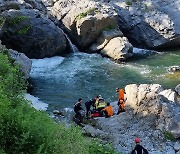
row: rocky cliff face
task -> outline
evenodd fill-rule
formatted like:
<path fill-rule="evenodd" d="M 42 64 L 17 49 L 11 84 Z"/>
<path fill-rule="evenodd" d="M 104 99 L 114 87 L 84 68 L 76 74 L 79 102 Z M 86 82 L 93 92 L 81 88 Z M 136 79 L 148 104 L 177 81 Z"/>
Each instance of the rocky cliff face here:
<path fill-rule="evenodd" d="M 170 2 L 167 0 L 162 1 L 160 0 L 137 1 L 113 0 L 91 1 L 85 0 L 72 0 L 68 1 L 64 0 L 40 0 L 36 1 L 26 0 L 17 0 L 7 1 L 1 0 L 1 12 L 11 9 L 38 9 L 43 14 L 47 14 L 45 15 L 57 24 L 61 23 L 64 25 L 64 29 L 69 35 L 72 41 L 83 51 L 90 52 L 97 52 L 105 56 L 107 56 L 115 60 L 123 60 L 132 56 L 132 45 L 145 48 L 159 48 L 169 46 L 180 45 L 180 40 L 179 36 L 180 30 L 180 23 L 179 18 L 180 12 L 178 9 L 180 6 L 180 0 L 174 0 Z M 57 45 L 58 41 L 54 39 L 51 43 L 56 44 L 52 52 L 48 53 L 41 53 L 40 57 L 51 56 L 57 53 L 63 53 L 67 45 L 63 35 L 59 30 L 55 30 L 59 32 L 59 40 L 61 40 L 61 47 Z M 49 25 L 50 21 L 49 20 L 44 30 L 50 29 L 57 29 Z M 46 44 L 44 48 L 49 50 Z M 46 38 L 43 42 L 47 42 Z M 47 35 L 47 36 L 52 38 L 52 36 Z M 53 35 L 57 38 L 56 34 Z M 42 20 L 45 20 L 44 16 Z"/>
<path fill-rule="evenodd" d="M 140 1 L 136 0 L 134 1 L 128 0 L 130 1 L 120 0 L 108 0 L 109 4 L 114 6 L 118 12 L 119 27 L 130 41 L 133 45 L 141 47 L 150 48 L 162 47 L 169 46 L 180 45 L 180 36 L 179 38 L 180 30 L 180 22 L 179 18 L 180 14 L 179 7 L 180 9 L 180 1 L 178 0 L 171 0 L 173 1 L 165 0 L 153 0 L 143 1 L 145 0 Z M 103 1 L 107 2 L 107 0 Z"/>
<path fill-rule="evenodd" d="M 74 0 L 69 1 L 61 0 L 53 2 L 46 4 L 45 0 L 44 2 L 46 6 L 47 4 L 49 9 L 50 13 L 63 23 L 67 32 L 70 36 L 73 41 L 81 50 L 92 53 L 93 52 L 97 52 L 103 55 L 111 58 L 115 60 L 123 60 L 127 58 L 132 56 L 132 46 L 129 42 L 123 35 L 118 26 L 117 21 L 117 14 L 113 6 L 103 3 L 100 1 L 96 1 L 78 0 L 74 1 Z"/>

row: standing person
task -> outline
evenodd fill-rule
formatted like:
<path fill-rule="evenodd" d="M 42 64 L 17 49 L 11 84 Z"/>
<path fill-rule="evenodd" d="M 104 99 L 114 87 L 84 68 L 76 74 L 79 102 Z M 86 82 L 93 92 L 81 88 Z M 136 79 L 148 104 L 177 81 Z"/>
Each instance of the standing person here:
<path fill-rule="evenodd" d="M 91 106 L 95 107 L 94 106 L 97 99 L 97 97 L 95 97 L 95 98 L 90 100 L 85 103 L 86 109 L 86 117 L 89 118 L 89 114 Z"/>
<path fill-rule="evenodd" d="M 117 114 L 117 115 L 121 112 L 125 112 L 125 102 L 124 95 L 126 94 L 125 91 L 125 90 L 118 88 L 116 88 L 116 92 L 118 93 L 118 104 L 117 104 L 119 107 Z"/>
<path fill-rule="evenodd" d="M 104 112 L 106 118 L 107 118 L 113 115 L 114 114 L 113 107 L 109 104 L 111 103 L 107 103 L 107 107 L 106 107 L 101 111 Z"/>
<path fill-rule="evenodd" d="M 124 95 L 125 93 L 126 95 L 125 90 L 118 88 L 116 88 L 116 92 L 118 93 L 118 101 L 123 100 L 124 102 Z"/>
<path fill-rule="evenodd" d="M 131 153 L 132 154 L 148 154 L 148 152 L 144 147 L 140 145 L 140 139 L 139 138 L 135 138 L 135 141 L 136 145 L 134 149 Z"/>
<path fill-rule="evenodd" d="M 76 113 L 75 117 L 79 119 L 81 122 L 82 120 L 82 116 L 80 112 L 80 110 L 83 110 L 82 105 L 82 98 L 79 98 L 77 103 L 74 104 L 74 112 Z"/>

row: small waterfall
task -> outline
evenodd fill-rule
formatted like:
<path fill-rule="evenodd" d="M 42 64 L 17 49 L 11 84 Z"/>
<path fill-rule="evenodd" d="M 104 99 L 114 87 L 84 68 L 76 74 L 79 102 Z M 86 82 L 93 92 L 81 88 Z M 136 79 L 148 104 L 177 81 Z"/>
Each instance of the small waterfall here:
<path fill-rule="evenodd" d="M 79 50 L 71 41 L 66 33 L 62 30 L 62 31 L 64 34 L 66 38 L 67 39 L 70 46 L 71 50 L 73 53 L 78 52 L 79 52 Z"/>

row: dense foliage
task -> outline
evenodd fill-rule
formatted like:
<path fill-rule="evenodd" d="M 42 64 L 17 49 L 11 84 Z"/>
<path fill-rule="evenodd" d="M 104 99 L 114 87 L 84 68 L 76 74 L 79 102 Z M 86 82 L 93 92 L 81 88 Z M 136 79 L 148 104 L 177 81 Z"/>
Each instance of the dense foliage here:
<path fill-rule="evenodd" d="M 102 145 L 97 142 L 93 141 L 87 141 L 82 134 L 81 130 L 74 126 L 67 126 L 56 124 L 53 120 L 49 118 L 47 114 L 44 112 L 37 111 L 29 105 L 30 103 L 26 101 L 23 97 L 23 93 L 25 85 L 24 81 L 18 67 L 14 65 L 12 60 L 4 53 L 0 52 L 0 153 L 17 154 L 24 154 L 22 153 L 31 154 L 41 154 L 39 153 L 48 154 L 85 154 L 92 153 L 101 154 L 105 153 L 107 154 L 111 154 L 115 153 L 113 149 Z"/>

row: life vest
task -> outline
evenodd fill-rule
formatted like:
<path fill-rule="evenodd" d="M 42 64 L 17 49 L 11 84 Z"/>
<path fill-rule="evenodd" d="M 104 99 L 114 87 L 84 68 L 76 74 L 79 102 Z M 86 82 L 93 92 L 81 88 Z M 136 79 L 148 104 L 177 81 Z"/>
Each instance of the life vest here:
<path fill-rule="evenodd" d="M 106 104 L 104 99 L 97 99 L 95 103 L 96 109 L 101 108 L 105 108 Z"/>

